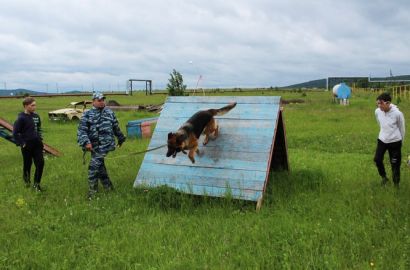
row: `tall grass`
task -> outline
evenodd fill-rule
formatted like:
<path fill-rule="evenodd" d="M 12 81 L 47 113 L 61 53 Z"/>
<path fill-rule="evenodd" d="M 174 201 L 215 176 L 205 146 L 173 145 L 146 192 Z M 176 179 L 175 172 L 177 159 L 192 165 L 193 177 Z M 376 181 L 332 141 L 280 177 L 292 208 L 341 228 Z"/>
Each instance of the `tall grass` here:
<path fill-rule="evenodd" d="M 375 96 L 369 93 L 356 93 L 348 106 L 332 105 L 330 93 L 316 92 L 299 93 L 295 92 L 266 92 L 262 95 L 280 95 L 287 99 L 302 98 L 304 103 L 285 105 L 284 115 L 291 172 L 273 173 L 261 212 L 255 212 L 253 203 L 229 199 L 219 199 L 186 195 L 164 187 L 153 190 L 133 189 L 132 185 L 144 156 L 132 155 L 127 158 L 107 159 L 108 172 L 116 188 L 114 192 L 107 193 L 101 192 L 94 201 L 86 201 L 87 181 L 87 166 L 82 165 L 82 152 L 76 144 L 76 123 L 56 123 L 47 121 L 47 112 L 67 104 L 73 98 L 41 98 L 37 100 L 38 110 L 43 121 L 45 141 L 65 154 L 59 158 L 47 156 L 44 176 L 42 182 L 46 190 L 42 195 L 23 187 L 21 176 L 22 158 L 18 148 L 4 140 L 0 140 L 0 268 L 7 269 L 268 269 L 410 269 L 410 240 L 409 215 L 410 169 L 403 165 L 401 189 L 397 192 L 390 184 L 382 189 L 372 158 L 376 143 L 378 128 L 374 118 Z M 0 116 L 13 122 L 21 108 L 21 101 L 16 99 L 0 100 Z M 114 97 L 120 104 L 156 104 L 164 101 L 165 96 L 150 96 L 137 95 L 132 97 Z M 122 147 L 108 156 L 113 157 L 146 149 L 149 140 L 128 140 Z M 123 132 L 127 121 L 154 115 L 138 112 L 117 112 Z M 400 106 L 407 120 L 410 115 L 409 101 L 401 101 Z M 410 144 L 406 139 L 403 148 L 403 157 L 410 152 Z"/>

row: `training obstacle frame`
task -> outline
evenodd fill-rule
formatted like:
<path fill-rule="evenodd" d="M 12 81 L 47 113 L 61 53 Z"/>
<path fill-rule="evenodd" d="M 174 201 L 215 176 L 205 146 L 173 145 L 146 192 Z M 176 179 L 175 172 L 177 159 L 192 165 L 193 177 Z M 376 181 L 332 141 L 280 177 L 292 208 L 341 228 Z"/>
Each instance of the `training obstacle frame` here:
<path fill-rule="evenodd" d="M 168 97 L 158 121 L 148 148 L 151 149 L 166 144 L 168 132 L 174 132 L 197 111 L 213 108 L 220 108 L 232 102 L 237 102 L 237 106 L 225 115 L 216 117 L 220 129 L 218 138 L 209 141 L 206 147 L 202 145 L 204 135 L 200 136 L 199 149 L 202 153 L 201 156 L 196 155 L 194 165 L 185 154 L 179 153 L 176 158 L 166 157 L 166 147 L 146 153 L 133 187 L 155 187 L 166 185 L 185 193 L 218 197 L 230 196 L 239 199 L 257 202 L 257 209 L 260 208 L 269 178 L 270 173 L 277 170 L 289 170 L 284 121 L 280 104 L 281 98 L 276 96 L 221 96 L 204 97 Z"/>
<path fill-rule="evenodd" d="M 57 157 L 61 156 L 61 153 L 56 149 L 44 143 L 44 151 L 49 154 L 53 155 Z M 13 130 L 13 125 L 9 123 L 9 122 L 2 118 L 0 118 L 0 127 L 10 132 L 14 131 Z M 11 142 L 15 144 L 15 142 L 11 134 L 7 134 L 4 130 L 0 130 L 0 137 L 2 137 Z"/>

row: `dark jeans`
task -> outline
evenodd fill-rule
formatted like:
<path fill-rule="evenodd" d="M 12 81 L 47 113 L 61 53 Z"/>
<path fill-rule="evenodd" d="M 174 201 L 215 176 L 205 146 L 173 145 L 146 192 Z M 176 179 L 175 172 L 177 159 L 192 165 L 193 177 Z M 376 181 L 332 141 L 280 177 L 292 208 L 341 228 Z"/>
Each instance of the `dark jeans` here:
<path fill-rule="evenodd" d="M 26 183 L 30 183 L 30 175 L 31 167 L 34 160 L 35 169 L 34 183 L 38 184 L 41 182 L 41 178 L 43 173 L 44 164 L 43 149 L 43 143 L 39 140 L 27 141 L 24 148 L 20 148 L 23 156 L 23 178 Z"/>
<path fill-rule="evenodd" d="M 382 177 L 386 177 L 386 173 L 383 161 L 385 152 L 388 151 L 393 175 L 393 182 L 397 185 L 400 181 L 400 175 L 401 155 L 401 151 L 402 141 L 395 142 L 391 143 L 384 143 L 378 139 L 377 147 L 374 159 L 380 176 Z"/>

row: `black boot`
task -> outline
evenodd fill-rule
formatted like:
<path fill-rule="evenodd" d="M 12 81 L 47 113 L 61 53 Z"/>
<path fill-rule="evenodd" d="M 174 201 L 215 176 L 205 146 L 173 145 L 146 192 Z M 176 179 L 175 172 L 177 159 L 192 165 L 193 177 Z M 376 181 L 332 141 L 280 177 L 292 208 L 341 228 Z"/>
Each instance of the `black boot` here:
<path fill-rule="evenodd" d="M 92 200 L 95 196 L 98 191 L 98 184 L 96 185 L 91 186 L 90 185 L 89 190 L 87 194 L 87 198 L 88 200 Z"/>
<path fill-rule="evenodd" d="M 112 183 L 109 185 L 104 187 L 105 189 L 105 191 L 114 191 L 114 187 Z"/>
<path fill-rule="evenodd" d="M 39 183 L 34 183 L 33 187 L 35 191 L 39 192 L 43 192 L 43 189 L 41 188 Z"/>
<path fill-rule="evenodd" d="M 389 180 L 385 175 L 383 178 L 382 176 L 381 185 L 381 186 L 385 186 L 386 184 Z"/>
<path fill-rule="evenodd" d="M 31 185 L 30 179 L 30 175 L 28 174 L 24 174 L 23 176 L 23 180 L 26 188 L 30 187 Z"/>
<path fill-rule="evenodd" d="M 31 182 L 28 180 L 29 181 L 25 180 L 24 179 L 24 184 L 26 188 L 29 188 L 31 186 Z"/>

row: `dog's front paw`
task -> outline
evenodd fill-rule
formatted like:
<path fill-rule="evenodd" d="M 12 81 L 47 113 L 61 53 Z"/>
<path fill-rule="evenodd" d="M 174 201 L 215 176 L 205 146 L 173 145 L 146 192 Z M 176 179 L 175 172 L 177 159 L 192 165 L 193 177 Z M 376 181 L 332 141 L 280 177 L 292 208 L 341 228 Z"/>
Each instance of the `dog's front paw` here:
<path fill-rule="evenodd" d="M 189 157 L 192 163 L 194 164 L 195 163 L 195 159 L 193 157 Z"/>

